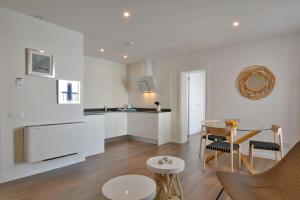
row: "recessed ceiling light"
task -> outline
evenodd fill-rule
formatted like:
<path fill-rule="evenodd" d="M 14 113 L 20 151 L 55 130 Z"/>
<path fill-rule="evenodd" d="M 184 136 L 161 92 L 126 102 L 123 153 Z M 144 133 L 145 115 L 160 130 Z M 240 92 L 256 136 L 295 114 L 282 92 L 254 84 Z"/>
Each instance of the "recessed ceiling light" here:
<path fill-rule="evenodd" d="M 126 59 L 129 57 L 127 55 L 123 55 L 123 58 Z"/>
<path fill-rule="evenodd" d="M 39 52 L 43 54 L 44 53 L 46 52 L 43 50 L 39 50 Z"/>
<path fill-rule="evenodd" d="M 104 53 L 104 49 L 102 47 L 100 50 L 101 53 Z"/>
<path fill-rule="evenodd" d="M 123 15 L 125 18 L 129 18 L 131 14 L 129 14 L 131 13 L 126 11 L 122 13 L 124 14 Z"/>
<path fill-rule="evenodd" d="M 235 21 L 235 23 L 234 21 L 232 25 L 235 27 L 238 27 L 240 24 L 238 21 Z"/>

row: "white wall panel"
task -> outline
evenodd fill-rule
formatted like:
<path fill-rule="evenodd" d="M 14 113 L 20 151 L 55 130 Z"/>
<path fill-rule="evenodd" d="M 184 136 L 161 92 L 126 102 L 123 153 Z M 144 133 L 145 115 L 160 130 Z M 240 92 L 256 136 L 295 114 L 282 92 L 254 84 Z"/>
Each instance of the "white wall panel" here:
<path fill-rule="evenodd" d="M 27 163 L 24 160 L 23 143 L 23 127 L 29 125 L 61 123 L 79 121 L 83 121 L 83 104 L 73 105 L 57 105 L 57 86 L 56 79 L 73 80 L 83 82 L 83 34 L 37 19 L 8 10 L 0 7 L 0 34 L 3 39 L 3 58 L 1 61 L 3 65 L 3 92 L 1 96 L 4 105 L 1 111 L 4 117 L 3 122 L 3 138 L 0 145 L 3 150 L 4 154 L 2 162 L 3 166 L 4 181 L 10 180 L 38 173 L 85 160 L 84 154 L 80 154 L 73 156 L 47 162 Z M 48 78 L 26 75 L 25 48 L 42 49 L 54 54 L 56 78 Z M 17 77 L 23 79 L 23 85 L 17 86 L 14 81 Z M 22 117 L 9 118 L 10 113 L 14 116 L 20 116 Z M 18 115 L 23 112 L 25 116 Z"/>

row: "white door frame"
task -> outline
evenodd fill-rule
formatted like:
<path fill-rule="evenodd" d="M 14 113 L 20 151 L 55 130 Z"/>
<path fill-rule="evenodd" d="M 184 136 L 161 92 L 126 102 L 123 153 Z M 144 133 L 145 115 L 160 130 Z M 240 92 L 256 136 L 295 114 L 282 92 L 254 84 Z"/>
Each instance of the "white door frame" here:
<path fill-rule="evenodd" d="M 189 123 L 188 96 L 188 81 L 187 79 L 189 72 L 196 71 L 204 71 L 205 79 L 205 92 L 204 90 L 205 96 L 204 116 L 206 119 L 207 113 L 207 69 L 205 68 L 197 67 L 193 67 L 191 68 L 187 68 L 179 71 L 179 85 L 178 106 L 178 127 L 179 133 L 178 137 L 179 143 L 184 143 L 188 141 L 189 133 Z"/>
<path fill-rule="evenodd" d="M 3 141 L 4 137 L 4 131 L 3 124 L 4 126 L 3 119 L 3 110 L 4 108 L 3 103 L 4 99 L 3 84 L 4 84 L 3 77 L 4 77 L 3 74 L 4 69 L 3 68 L 3 40 L 1 36 L 0 38 L 0 183 L 4 181 L 4 176 L 3 178 L 4 172 L 3 174 L 4 164 L 4 145 Z"/>

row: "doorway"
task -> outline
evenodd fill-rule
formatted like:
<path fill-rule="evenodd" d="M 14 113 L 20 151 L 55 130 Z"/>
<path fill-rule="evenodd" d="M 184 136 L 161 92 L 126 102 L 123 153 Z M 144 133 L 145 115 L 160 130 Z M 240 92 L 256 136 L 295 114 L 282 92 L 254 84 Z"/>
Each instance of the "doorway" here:
<path fill-rule="evenodd" d="M 200 133 L 201 129 L 201 121 L 205 120 L 206 114 L 206 70 L 202 69 L 191 69 L 193 70 L 181 71 L 180 73 L 179 104 L 180 121 L 179 126 L 180 133 L 179 137 L 180 143 L 188 142 L 190 135 Z"/>
<path fill-rule="evenodd" d="M 3 144 L 0 144 L 0 183 L 3 182 L 3 158 L 4 160 L 3 151 L 4 146 L 3 141 L 4 136 L 3 119 L 3 97 L 4 99 L 3 90 L 3 54 L 3 46 L 2 39 L 0 36 L 0 142 Z"/>
<path fill-rule="evenodd" d="M 189 72 L 188 83 L 188 124 L 189 122 L 188 129 L 189 127 L 188 134 L 191 135 L 199 133 L 200 133 L 201 129 L 201 123 L 205 118 L 205 71 L 203 70 L 196 70 L 198 71 L 193 71 Z"/>

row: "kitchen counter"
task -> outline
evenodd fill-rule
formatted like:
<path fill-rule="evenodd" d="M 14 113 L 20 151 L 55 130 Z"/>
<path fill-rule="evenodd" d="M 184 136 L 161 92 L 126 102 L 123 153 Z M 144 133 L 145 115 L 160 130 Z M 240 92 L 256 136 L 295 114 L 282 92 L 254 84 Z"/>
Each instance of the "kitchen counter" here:
<path fill-rule="evenodd" d="M 103 111 L 84 111 L 84 114 L 85 116 L 90 115 L 103 115 L 106 113 Z"/>
<path fill-rule="evenodd" d="M 159 113 L 171 112 L 171 109 L 161 109 L 161 111 L 159 112 L 157 112 L 155 108 L 134 108 L 130 109 L 112 108 L 108 108 L 108 110 L 109 111 L 105 112 L 104 108 L 94 108 L 90 109 L 84 109 L 84 115 L 104 115 L 105 113 L 120 112 L 125 112 L 130 113 L 134 112 L 139 113 Z"/>
<path fill-rule="evenodd" d="M 109 108 L 106 113 L 103 108 L 95 108 L 93 109 L 84 109 L 84 113 L 86 121 L 91 123 L 88 124 L 90 132 L 89 138 L 102 137 L 108 141 L 118 137 L 125 136 L 129 137 L 135 140 L 161 145 L 172 141 L 171 138 L 171 109 L 163 109 L 158 113 L 155 108 L 135 108 L 129 109 L 113 108 Z M 93 152 L 99 152 L 103 149 L 91 149 L 91 156 Z M 105 131 L 97 131 L 96 129 L 104 128 Z M 91 139 L 90 142 L 92 144 L 94 139 Z M 100 121 L 105 121 L 102 123 L 100 127 Z M 95 126 L 98 125 L 99 127 Z"/>

